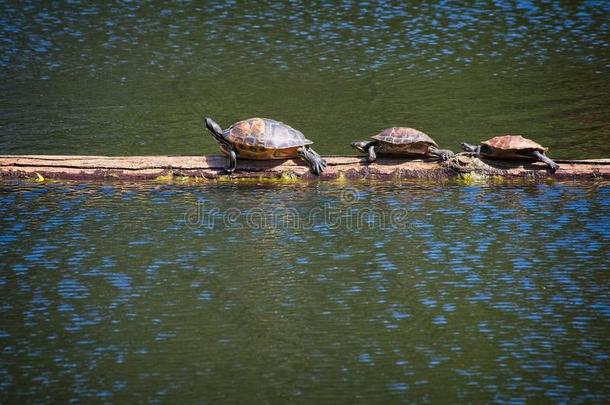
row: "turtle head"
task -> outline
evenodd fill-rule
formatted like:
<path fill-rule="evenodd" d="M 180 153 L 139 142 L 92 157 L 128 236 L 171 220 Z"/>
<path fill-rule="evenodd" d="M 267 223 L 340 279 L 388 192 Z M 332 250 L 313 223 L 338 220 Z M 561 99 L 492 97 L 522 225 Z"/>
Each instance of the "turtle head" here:
<path fill-rule="evenodd" d="M 204 117 L 204 124 L 205 126 L 212 135 L 213 136 L 218 140 L 219 138 L 222 139 L 224 138 L 222 129 L 215 121 L 208 117 Z"/>
<path fill-rule="evenodd" d="M 354 148 L 363 153 L 366 153 L 366 148 L 365 150 L 366 145 L 370 142 L 366 141 L 355 141 L 357 142 L 352 142 L 351 145 Z"/>
<path fill-rule="evenodd" d="M 464 142 L 460 144 L 462 150 L 463 150 L 466 152 L 479 153 L 481 147 L 479 146 L 477 146 Z"/>
<path fill-rule="evenodd" d="M 467 151 L 465 152 L 470 152 L 474 151 L 475 147 L 472 145 L 465 142 L 462 142 L 460 145 L 462 150 Z"/>

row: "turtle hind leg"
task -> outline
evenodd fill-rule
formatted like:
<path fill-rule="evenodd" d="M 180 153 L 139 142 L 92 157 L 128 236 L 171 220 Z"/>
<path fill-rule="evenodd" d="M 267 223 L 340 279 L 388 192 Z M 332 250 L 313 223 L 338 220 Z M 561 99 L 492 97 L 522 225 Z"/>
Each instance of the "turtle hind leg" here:
<path fill-rule="evenodd" d="M 327 163 L 321 156 L 308 146 L 301 146 L 297 151 L 298 155 L 304 160 L 305 160 L 311 169 L 314 174 L 319 175 L 323 172 L 327 165 Z"/>
<path fill-rule="evenodd" d="M 436 157 L 443 161 L 447 161 L 447 160 L 455 155 L 451 150 L 445 149 L 439 149 L 435 147 L 430 147 L 429 150 L 429 154 L 434 157 Z"/>
<path fill-rule="evenodd" d="M 559 165 L 542 153 L 536 150 L 532 152 L 533 156 L 544 163 L 549 167 L 549 171 L 553 174 L 554 173 L 559 169 Z"/>

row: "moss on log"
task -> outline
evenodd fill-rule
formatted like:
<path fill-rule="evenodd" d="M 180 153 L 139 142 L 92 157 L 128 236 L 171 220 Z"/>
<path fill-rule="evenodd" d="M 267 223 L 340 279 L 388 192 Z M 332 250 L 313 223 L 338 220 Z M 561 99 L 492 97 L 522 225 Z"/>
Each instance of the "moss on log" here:
<path fill-rule="evenodd" d="M 118 157 L 96 156 L 21 155 L 0 155 L 0 176 L 35 178 L 37 174 L 49 179 L 83 180 L 133 180 L 152 179 L 170 175 L 209 179 L 226 178 L 223 170 L 227 163 L 226 157 L 218 156 L 132 156 Z M 379 159 L 370 165 L 363 157 L 343 156 L 327 156 L 328 167 L 320 179 L 347 178 L 378 178 L 382 179 L 401 178 L 444 179 L 455 177 L 459 174 L 443 163 L 431 160 Z M 559 160 L 560 169 L 551 176 L 543 163 L 484 159 L 485 167 L 492 169 L 482 174 L 512 178 L 527 178 L 540 179 L 550 177 L 558 179 L 579 179 L 610 178 L 610 159 L 582 160 L 575 161 Z M 271 179 L 294 178 L 316 178 L 305 164 L 299 160 L 254 161 L 238 160 L 238 170 L 230 177 L 235 179 L 260 178 Z"/>

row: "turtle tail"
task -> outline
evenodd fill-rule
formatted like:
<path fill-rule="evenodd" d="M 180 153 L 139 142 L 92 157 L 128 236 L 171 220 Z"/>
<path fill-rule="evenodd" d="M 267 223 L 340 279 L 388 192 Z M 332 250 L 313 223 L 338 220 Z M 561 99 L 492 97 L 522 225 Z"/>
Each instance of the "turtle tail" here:
<path fill-rule="evenodd" d="M 308 146 L 304 146 L 298 149 L 298 153 L 301 158 L 307 162 L 311 169 L 314 174 L 319 175 L 323 172 L 327 165 L 327 162 L 318 154 L 312 149 Z"/>

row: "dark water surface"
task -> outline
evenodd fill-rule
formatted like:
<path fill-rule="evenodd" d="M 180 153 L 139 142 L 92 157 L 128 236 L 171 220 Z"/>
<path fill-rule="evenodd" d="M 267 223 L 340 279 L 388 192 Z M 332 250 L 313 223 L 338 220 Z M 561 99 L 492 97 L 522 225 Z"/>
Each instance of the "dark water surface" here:
<path fill-rule="evenodd" d="M 121 401 L 126 402 L 243 402 L 369 403 L 421 401 L 522 403 L 531 398 L 563 402 L 610 402 L 610 189 L 606 183 L 498 184 L 494 185 L 315 182 L 287 185 L 203 183 L 198 185 L 52 184 L 3 183 L 0 192 L 0 403 Z M 473 142 L 502 133 L 523 133 L 552 148 L 549 155 L 561 158 L 610 157 L 610 3 L 603 1 L 473 1 L 464 6 L 453 2 L 260 2 L 248 1 L 147 3 L 134 1 L 0 1 L 0 154 L 17 153 L 133 155 L 217 153 L 218 147 L 201 128 L 202 115 L 210 115 L 223 125 L 251 116 L 275 117 L 302 130 L 323 154 L 350 154 L 349 143 L 393 125 L 413 126 L 429 133 L 443 146 L 456 149 L 461 141 Z"/>
<path fill-rule="evenodd" d="M 280 186 L 217 184 L 206 186 L 49 185 L 5 184 L 0 193 L 0 296 L 0 400 L 102 400 L 262 402 L 271 401 L 335 402 L 349 399 L 377 403 L 390 400 L 523 402 L 528 398 L 575 402 L 610 400 L 609 366 L 610 354 L 610 187 L 599 184 L 465 186 L 451 183 L 349 184 L 343 189 L 327 182 Z"/>
<path fill-rule="evenodd" d="M 130 1 L 28 1 L 0 1 L 0 90 L 2 94 L 0 145 L 1 153 L 125 154 L 192 154 L 217 152 L 217 146 L 201 129 L 201 117 L 207 113 L 224 126 L 253 115 L 274 118 L 289 123 L 316 141 L 318 151 L 325 154 L 350 154 L 349 142 L 393 125 L 414 126 L 427 132 L 443 145 L 456 150 L 461 141 L 475 142 L 501 133 L 523 133 L 551 147 L 551 156 L 563 158 L 610 157 L 610 54 L 609 1 L 475 1 L 463 6 L 451 1 L 432 4 L 416 2 L 336 2 L 182 1 L 171 4 Z"/>

